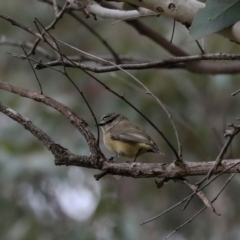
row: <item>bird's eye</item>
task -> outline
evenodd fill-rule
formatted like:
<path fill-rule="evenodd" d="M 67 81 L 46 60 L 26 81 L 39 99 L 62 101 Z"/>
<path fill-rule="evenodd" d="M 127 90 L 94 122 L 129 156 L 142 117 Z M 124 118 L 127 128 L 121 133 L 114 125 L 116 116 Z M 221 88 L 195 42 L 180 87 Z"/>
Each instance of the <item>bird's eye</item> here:
<path fill-rule="evenodd" d="M 113 120 L 116 118 L 113 116 L 117 115 L 115 114 L 110 113 L 112 114 L 107 114 L 102 117 L 101 122 L 106 122 L 112 119 Z"/>
<path fill-rule="evenodd" d="M 109 117 L 105 115 L 106 116 L 103 116 L 102 120 L 105 120 Z"/>
<path fill-rule="evenodd" d="M 108 118 L 108 116 L 106 115 L 102 117 L 101 122 L 104 121 L 106 121 Z"/>

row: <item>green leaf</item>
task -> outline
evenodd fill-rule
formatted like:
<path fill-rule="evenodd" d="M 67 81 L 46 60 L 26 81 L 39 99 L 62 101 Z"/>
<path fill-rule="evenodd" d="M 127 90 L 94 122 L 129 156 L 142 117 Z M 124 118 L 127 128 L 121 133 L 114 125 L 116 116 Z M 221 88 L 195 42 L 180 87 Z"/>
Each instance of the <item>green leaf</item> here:
<path fill-rule="evenodd" d="M 190 30 L 190 34 L 192 35 L 194 41 L 205 36 L 221 30 L 234 24 L 239 21 L 240 21 L 240 0 L 208 0 L 206 3 L 206 7 L 202 9 L 199 10 L 194 19 Z"/>

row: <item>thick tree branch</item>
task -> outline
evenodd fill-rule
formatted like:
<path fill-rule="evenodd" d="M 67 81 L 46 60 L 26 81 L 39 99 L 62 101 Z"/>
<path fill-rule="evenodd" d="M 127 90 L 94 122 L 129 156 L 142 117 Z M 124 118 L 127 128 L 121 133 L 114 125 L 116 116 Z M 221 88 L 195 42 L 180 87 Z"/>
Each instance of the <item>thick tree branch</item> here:
<path fill-rule="evenodd" d="M 215 161 L 210 161 L 208 162 L 184 162 L 184 166 L 178 166 L 173 163 L 170 164 L 162 163 L 113 163 L 105 162 L 102 169 L 107 170 L 109 175 L 110 174 L 124 176 L 136 178 L 150 178 L 154 177 L 163 178 L 179 178 L 189 176 L 206 175 L 210 169 L 215 165 Z M 230 169 L 227 173 L 240 173 L 240 159 L 229 159 L 222 161 L 222 163 L 214 173 L 217 174 L 223 171 L 236 164 L 236 166 Z M 61 165 L 66 165 L 66 163 L 62 162 Z M 69 162 L 68 163 L 69 165 L 73 165 Z"/>
<path fill-rule="evenodd" d="M 176 165 L 173 163 L 169 164 L 163 163 L 108 163 L 105 158 L 100 155 L 95 157 L 100 157 L 97 162 L 94 156 L 77 156 L 71 153 L 63 147 L 57 144 L 43 131 L 37 127 L 28 119 L 24 117 L 15 111 L 7 107 L 0 103 L 0 111 L 11 118 L 16 121 L 23 126 L 35 136 L 52 152 L 55 157 L 55 165 L 63 165 L 70 166 L 68 165 L 83 167 L 96 169 L 107 170 L 108 174 L 117 175 L 136 178 L 150 178 L 154 177 L 163 178 L 176 178 L 190 176 L 202 175 L 206 175 L 214 165 L 216 161 L 206 162 L 186 162 L 180 166 Z M 222 161 L 220 166 L 212 174 L 216 174 L 220 173 L 229 169 L 226 173 L 236 173 L 240 172 L 240 159 L 228 159 Z"/>
<path fill-rule="evenodd" d="M 20 124 L 21 125 L 27 130 L 35 136 L 39 141 L 43 143 L 46 148 L 50 151 L 51 151 L 55 158 L 55 162 L 56 164 L 63 161 L 67 161 L 76 162 L 76 165 L 80 165 L 79 164 L 83 167 L 96 168 L 96 163 L 95 165 L 96 160 L 95 158 L 86 156 L 77 156 L 73 154 L 67 149 L 54 142 L 44 131 L 35 125 L 27 118 L 23 116 L 19 113 L 12 109 L 6 106 L 0 102 L 0 112 L 1 112 Z"/>
<path fill-rule="evenodd" d="M 21 125 L 27 130 L 33 134 L 36 138 L 45 145 L 47 149 L 51 151 L 53 155 L 57 158 L 59 157 L 64 158 L 66 157 L 68 159 L 71 155 L 71 153 L 66 149 L 57 144 L 42 130 L 35 125 L 30 120 L 14 110 L 6 106 L 0 102 L 0 112 L 1 112 L 20 124 Z"/>
<path fill-rule="evenodd" d="M 85 121 L 84 119 L 80 118 L 68 108 L 59 102 L 51 98 L 37 92 L 35 92 L 20 88 L 6 83 L 0 82 L 0 89 L 2 89 L 6 91 L 11 92 L 20 96 L 32 99 L 38 102 L 41 102 L 53 108 L 61 113 L 70 120 L 71 124 L 73 124 L 80 132 L 84 137 L 87 142 L 90 149 L 91 154 L 96 157 L 99 156 L 103 157 L 101 151 L 96 143 L 96 140 L 94 136 L 87 127 L 88 125 Z"/>

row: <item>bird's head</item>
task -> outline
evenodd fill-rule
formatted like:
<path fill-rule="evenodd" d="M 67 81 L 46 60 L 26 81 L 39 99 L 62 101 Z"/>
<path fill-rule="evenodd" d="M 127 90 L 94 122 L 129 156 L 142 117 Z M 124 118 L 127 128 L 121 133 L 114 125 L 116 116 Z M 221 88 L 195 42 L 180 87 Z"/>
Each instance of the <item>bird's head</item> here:
<path fill-rule="evenodd" d="M 96 125 L 98 126 L 100 126 L 104 129 L 109 129 L 116 125 L 122 121 L 127 119 L 126 117 L 118 113 L 110 113 L 103 115 L 101 119 L 100 118 L 100 123 Z"/>

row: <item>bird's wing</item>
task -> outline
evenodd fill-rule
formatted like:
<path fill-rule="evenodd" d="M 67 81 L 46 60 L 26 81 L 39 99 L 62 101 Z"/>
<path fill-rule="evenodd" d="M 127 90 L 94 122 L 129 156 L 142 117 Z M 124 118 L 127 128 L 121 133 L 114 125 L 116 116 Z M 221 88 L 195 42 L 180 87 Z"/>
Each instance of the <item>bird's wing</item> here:
<path fill-rule="evenodd" d="M 114 141 L 115 140 L 126 142 L 139 143 L 144 143 L 148 145 L 154 153 L 155 152 L 164 155 L 164 153 L 162 153 L 159 147 L 144 130 L 137 126 L 137 130 L 134 126 L 134 128 L 129 127 L 127 130 L 123 131 L 116 130 L 111 132 L 111 137 Z"/>
<path fill-rule="evenodd" d="M 128 129 L 128 130 L 120 132 L 113 133 L 112 132 L 111 137 L 113 140 L 117 140 L 127 142 L 140 143 L 138 142 L 145 143 L 150 145 L 154 144 L 153 140 L 145 133 L 141 131 L 139 131 L 135 129 Z"/>

